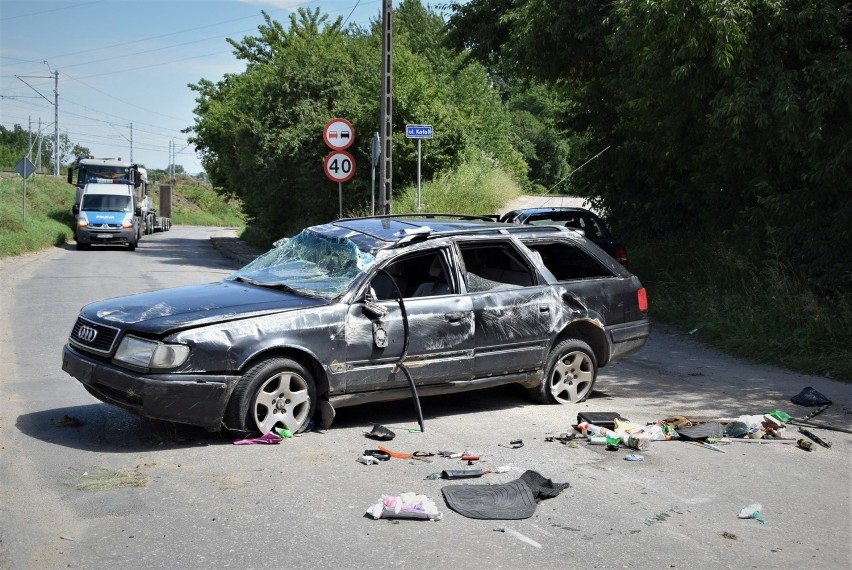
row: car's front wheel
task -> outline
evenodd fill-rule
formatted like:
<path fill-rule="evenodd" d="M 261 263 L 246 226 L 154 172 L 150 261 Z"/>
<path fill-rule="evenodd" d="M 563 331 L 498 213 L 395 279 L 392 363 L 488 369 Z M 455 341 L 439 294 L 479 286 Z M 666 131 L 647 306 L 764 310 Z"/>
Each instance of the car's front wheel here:
<path fill-rule="evenodd" d="M 294 434 L 305 430 L 313 414 L 316 403 L 316 387 L 312 376 L 306 368 L 296 361 L 285 358 L 271 358 L 254 365 L 242 378 L 235 388 L 228 405 L 225 416 L 225 426 L 232 434 L 247 435 L 253 433 L 267 434 L 279 428 L 285 428 Z"/>
<path fill-rule="evenodd" d="M 536 400 L 543 403 L 554 403 L 565 404 L 582 402 L 591 394 L 597 375 L 597 364 L 595 355 L 590 346 L 585 342 L 578 339 L 571 338 L 562 341 L 550 351 L 541 385 L 533 389 L 532 393 Z"/>

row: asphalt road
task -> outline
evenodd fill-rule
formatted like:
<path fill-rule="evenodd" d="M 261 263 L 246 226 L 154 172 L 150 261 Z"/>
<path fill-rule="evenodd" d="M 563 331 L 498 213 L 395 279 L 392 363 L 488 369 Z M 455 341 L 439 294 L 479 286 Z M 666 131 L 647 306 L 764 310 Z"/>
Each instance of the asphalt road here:
<path fill-rule="evenodd" d="M 797 374 L 727 356 L 700 344 L 700 331 L 692 337 L 656 324 L 650 342 L 640 354 L 602 370 L 594 397 L 579 406 L 538 406 L 516 387 L 422 399 L 426 431 L 419 434 L 411 400 L 341 409 L 327 434 L 311 433 L 275 445 L 236 446 L 228 439 L 196 429 L 148 422 L 96 401 L 61 370 L 60 351 L 82 304 L 107 297 L 220 279 L 237 266 L 210 246 L 215 228 L 173 227 L 170 232 L 145 237 L 134 254 L 121 249 L 77 251 L 71 245 L 0 262 L 0 360 L 0 568 L 172 568 L 324 566 L 328 567 L 599 568 L 757 568 L 852 568 L 851 434 L 813 429 L 833 446 L 809 452 L 785 444 L 730 443 L 722 453 L 678 442 L 654 442 L 642 462 L 624 461 L 627 451 L 609 452 L 602 446 L 570 446 L 545 440 L 571 430 L 578 411 L 615 411 L 639 424 L 678 414 L 706 418 L 732 417 L 779 409 L 798 417 L 810 411 L 789 402 L 803 387 L 811 385 L 836 403 L 819 417 L 822 422 L 850 429 L 852 394 L 849 384 Z M 511 468 L 460 484 L 507 483 L 529 469 L 571 486 L 554 498 L 539 502 L 532 518 L 512 521 L 467 519 L 447 508 L 440 490 L 453 482 L 426 479 L 431 473 L 470 467 L 457 459 L 393 460 L 369 467 L 356 461 L 364 449 L 378 445 L 363 436 L 375 422 L 391 428 L 398 436 L 384 445 L 399 452 L 454 450 L 481 454 L 480 468 Z M 364 512 L 383 495 L 409 491 L 433 496 L 444 518 L 436 522 L 372 520 Z M 737 515 L 751 503 L 761 503 L 763 523 Z M 519 438 L 525 445 L 514 450 L 508 443 Z"/>

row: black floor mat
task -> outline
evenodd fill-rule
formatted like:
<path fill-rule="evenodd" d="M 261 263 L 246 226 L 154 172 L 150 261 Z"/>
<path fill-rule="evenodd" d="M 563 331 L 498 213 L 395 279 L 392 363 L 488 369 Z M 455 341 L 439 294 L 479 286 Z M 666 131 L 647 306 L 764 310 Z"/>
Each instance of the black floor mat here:
<path fill-rule="evenodd" d="M 505 484 L 493 485 L 451 485 L 441 488 L 446 503 L 451 509 L 468 518 L 480 519 L 513 520 L 529 518 L 534 514 L 537 503 L 541 500 L 555 497 L 564 489 L 568 487 L 569 483 L 554 483 L 534 471 L 527 471 L 518 479 Z"/>

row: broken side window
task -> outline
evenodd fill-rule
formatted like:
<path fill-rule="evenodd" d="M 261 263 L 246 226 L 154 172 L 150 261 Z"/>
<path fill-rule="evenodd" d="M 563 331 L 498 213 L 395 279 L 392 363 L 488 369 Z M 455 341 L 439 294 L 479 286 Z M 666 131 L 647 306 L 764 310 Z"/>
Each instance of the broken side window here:
<path fill-rule="evenodd" d="M 371 282 L 371 292 L 376 300 L 388 300 L 397 298 L 397 287 L 404 298 L 426 297 L 451 294 L 457 291 L 450 271 L 447 264 L 446 250 L 431 250 L 431 251 L 408 255 L 394 261 L 378 272 Z"/>
<path fill-rule="evenodd" d="M 563 281 L 593 278 L 609 277 L 613 275 L 611 271 L 600 263 L 592 256 L 576 245 L 566 242 L 558 242 L 540 243 L 524 240 L 524 244 L 530 249 L 539 253 L 546 268 L 550 270 L 558 281 Z"/>
<path fill-rule="evenodd" d="M 504 243 L 496 244 L 480 243 L 460 243 L 459 246 L 465 266 L 465 278 L 468 291 L 473 293 L 494 290 L 530 286 L 537 282 L 528 264 L 523 261 L 523 257 L 509 244 Z"/>

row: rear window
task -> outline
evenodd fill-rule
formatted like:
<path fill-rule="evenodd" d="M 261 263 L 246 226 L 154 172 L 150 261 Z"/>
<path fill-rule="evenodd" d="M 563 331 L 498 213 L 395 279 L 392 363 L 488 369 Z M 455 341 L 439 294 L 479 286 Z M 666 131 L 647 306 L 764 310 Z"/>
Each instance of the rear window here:
<path fill-rule="evenodd" d="M 578 246 L 565 242 L 536 243 L 524 241 L 526 246 L 540 255 L 545 266 L 560 281 L 608 277 L 613 277 L 612 272 L 593 257 Z"/>
<path fill-rule="evenodd" d="M 459 243 L 465 267 L 465 278 L 468 290 L 473 293 L 493 290 L 532 286 L 536 281 L 529 267 L 522 260 L 519 253 L 506 244 Z"/>

